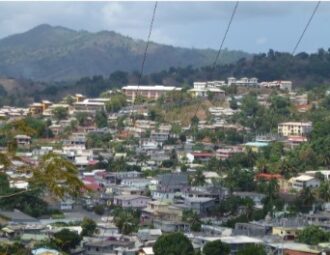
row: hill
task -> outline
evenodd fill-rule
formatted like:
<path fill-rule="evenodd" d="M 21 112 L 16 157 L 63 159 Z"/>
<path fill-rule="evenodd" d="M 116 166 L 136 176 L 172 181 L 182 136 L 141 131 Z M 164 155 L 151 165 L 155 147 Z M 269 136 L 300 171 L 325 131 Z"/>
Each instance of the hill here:
<path fill-rule="evenodd" d="M 82 77 L 98 75 L 109 76 L 112 72 L 120 70 L 121 71 L 132 72 L 140 69 L 143 54 L 145 47 L 145 42 L 141 40 L 136 40 L 126 36 L 121 35 L 112 31 L 103 31 L 95 33 L 91 33 L 86 31 L 77 31 L 62 27 L 46 25 L 40 25 L 24 33 L 13 35 L 0 40 L 0 74 L 17 78 L 22 78 L 43 81 L 75 80 Z M 208 49 L 189 49 L 164 45 L 152 42 L 149 48 L 149 52 L 147 62 L 145 68 L 146 73 L 156 72 L 167 69 L 171 67 L 184 67 L 190 65 L 194 67 L 198 67 L 210 64 L 214 59 L 216 51 Z M 223 63 L 230 63 L 235 62 L 243 57 L 249 57 L 249 54 L 239 51 L 232 51 L 224 50 L 222 57 Z"/>

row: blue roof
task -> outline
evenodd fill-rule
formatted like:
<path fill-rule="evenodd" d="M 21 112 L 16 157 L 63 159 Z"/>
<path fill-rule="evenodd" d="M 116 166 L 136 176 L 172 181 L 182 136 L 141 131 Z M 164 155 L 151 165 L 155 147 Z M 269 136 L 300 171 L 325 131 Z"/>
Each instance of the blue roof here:
<path fill-rule="evenodd" d="M 268 143 L 264 142 L 249 142 L 244 145 L 248 146 L 259 147 L 263 147 L 268 146 Z"/>

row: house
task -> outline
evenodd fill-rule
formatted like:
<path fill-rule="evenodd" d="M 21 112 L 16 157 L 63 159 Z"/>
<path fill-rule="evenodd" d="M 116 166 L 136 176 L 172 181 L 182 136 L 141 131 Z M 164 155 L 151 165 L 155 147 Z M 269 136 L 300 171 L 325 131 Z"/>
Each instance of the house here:
<path fill-rule="evenodd" d="M 249 142 L 244 144 L 245 148 L 246 149 L 250 149 L 253 151 L 251 152 L 256 152 L 256 153 L 260 152 L 263 148 L 268 146 L 269 144 L 265 142 Z"/>
<path fill-rule="evenodd" d="M 263 82 L 259 83 L 260 87 L 271 88 L 278 88 L 282 90 L 285 90 L 290 92 L 292 89 L 292 81 L 288 81 L 278 80 L 277 81 Z"/>
<path fill-rule="evenodd" d="M 204 161 L 204 162 L 209 160 L 210 159 L 215 156 L 215 154 L 210 152 L 194 152 L 190 153 L 187 153 L 187 157 L 190 163 L 191 161 L 191 163 L 195 160 Z"/>
<path fill-rule="evenodd" d="M 294 135 L 299 136 L 305 136 L 309 134 L 312 130 L 312 122 L 283 122 L 278 124 L 278 134 L 286 137 Z"/>
<path fill-rule="evenodd" d="M 306 171 L 305 174 L 310 175 L 315 177 L 318 173 L 322 175 L 323 176 L 325 180 L 330 180 L 330 170 L 315 170 L 313 171 Z"/>
<path fill-rule="evenodd" d="M 44 108 L 43 104 L 41 103 L 34 103 L 30 105 L 29 108 L 29 114 L 31 114 L 31 116 L 38 116 L 42 115 Z"/>
<path fill-rule="evenodd" d="M 297 236 L 299 231 L 301 231 L 303 227 L 291 226 L 293 227 L 285 226 L 273 226 L 272 231 L 272 235 L 276 235 L 281 237 L 285 240 L 294 240 Z"/>
<path fill-rule="evenodd" d="M 74 112 L 84 112 L 94 114 L 98 111 L 105 111 L 106 109 L 106 103 L 111 99 L 107 98 L 94 98 L 92 99 L 85 99 L 82 101 L 78 101 L 73 104 Z"/>
<path fill-rule="evenodd" d="M 320 180 L 315 177 L 310 175 L 303 174 L 297 177 L 292 177 L 289 181 L 290 186 L 291 184 L 292 189 L 299 191 L 305 188 L 318 188 L 320 185 Z"/>
<path fill-rule="evenodd" d="M 204 216 L 208 215 L 214 207 L 215 205 L 215 199 L 211 198 L 203 197 L 185 197 L 183 207 L 189 209 L 193 210 L 195 212 L 199 215 Z"/>
<path fill-rule="evenodd" d="M 38 219 L 32 217 L 16 209 L 12 210 L 14 211 L 8 211 L 0 210 L 0 224 L 6 224 L 10 223 L 23 224 L 35 223 L 38 222 Z"/>
<path fill-rule="evenodd" d="M 121 196 L 115 196 L 113 202 L 114 205 L 120 206 L 124 208 L 128 208 L 139 209 L 147 207 L 148 202 L 151 200 L 149 197 L 142 196 L 136 195 L 125 195 Z"/>
<path fill-rule="evenodd" d="M 261 206 L 262 208 L 262 201 L 265 197 L 265 195 L 261 193 L 253 192 L 234 192 L 233 195 L 244 199 L 245 198 L 249 198 L 254 201 L 254 203 L 256 207 Z"/>
<path fill-rule="evenodd" d="M 316 247 L 317 246 L 312 246 L 305 244 L 301 243 L 289 242 L 282 242 L 280 243 L 273 243 L 267 244 L 267 247 L 269 247 L 271 251 L 271 254 L 276 254 L 295 255 L 321 255 L 321 249 Z"/>
<path fill-rule="evenodd" d="M 116 254 L 115 251 L 116 248 L 134 248 L 134 241 L 132 241 L 126 238 L 120 238 L 118 239 L 114 238 L 110 238 L 107 240 L 102 240 L 88 241 L 84 243 L 83 242 L 83 247 L 85 250 L 85 255 L 95 255 L 112 254 Z"/>
<path fill-rule="evenodd" d="M 188 179 L 188 175 L 185 173 L 166 173 L 168 174 L 163 174 L 158 176 L 158 191 L 169 193 L 178 192 L 185 192 L 189 191 L 190 187 Z"/>
<path fill-rule="evenodd" d="M 182 220 L 176 221 L 172 221 L 161 219 L 155 219 L 153 222 L 154 227 L 158 228 L 162 230 L 162 232 L 168 233 L 175 232 L 189 232 L 190 230 L 190 224 L 180 221 Z"/>
<path fill-rule="evenodd" d="M 257 86 L 258 84 L 258 79 L 254 77 L 250 78 L 244 77 L 240 79 L 236 79 L 235 77 L 229 77 L 227 80 L 228 87 L 229 86 L 233 85 L 240 86 Z"/>
<path fill-rule="evenodd" d="M 137 96 L 141 96 L 147 98 L 147 99 L 156 100 L 163 95 L 171 91 L 181 91 L 182 88 L 172 86 L 154 85 L 156 86 L 136 85 L 130 85 L 122 87 L 122 91 L 130 101 L 134 101 L 135 100 Z"/>
<path fill-rule="evenodd" d="M 121 180 L 121 186 L 127 186 L 131 187 L 140 188 L 144 189 L 145 188 L 152 183 L 150 179 L 142 178 L 125 178 Z"/>
<path fill-rule="evenodd" d="M 164 142 L 168 140 L 169 136 L 169 132 L 163 131 L 157 131 L 153 130 L 150 135 L 150 139 L 155 141 L 158 142 Z"/>
<path fill-rule="evenodd" d="M 225 91 L 221 89 L 213 83 L 205 82 L 194 82 L 194 86 L 193 89 L 190 89 L 189 92 L 192 96 L 197 97 L 207 97 L 210 95 L 212 95 L 216 97 L 216 98 L 220 98 L 225 96 Z"/>
<path fill-rule="evenodd" d="M 137 233 L 137 237 L 140 238 L 138 239 L 144 242 L 147 241 L 156 241 L 162 234 L 162 233 L 161 229 L 139 229 Z"/>
<path fill-rule="evenodd" d="M 144 247 L 140 249 L 137 255 L 154 255 L 153 248 L 151 247 Z"/>
<path fill-rule="evenodd" d="M 65 200 L 61 200 L 60 203 L 60 210 L 65 211 L 71 211 L 73 209 L 75 202 L 74 200 L 70 199 L 63 199 Z"/>
<path fill-rule="evenodd" d="M 224 146 L 216 150 L 216 154 L 215 155 L 217 159 L 224 160 L 228 158 L 237 153 L 242 153 L 243 151 L 243 147 L 239 146 Z"/>
<path fill-rule="evenodd" d="M 154 222 L 155 219 L 158 219 L 165 220 L 173 222 L 177 222 L 181 221 L 183 213 L 183 209 L 179 207 L 171 205 L 169 203 L 161 201 L 149 201 L 147 205 L 147 207 L 142 210 L 141 219 L 142 223 L 149 223 Z"/>
<path fill-rule="evenodd" d="M 234 235 L 242 235 L 258 237 L 258 236 L 262 237 L 266 235 L 268 235 L 272 233 L 272 226 L 269 224 L 265 224 L 257 222 L 252 222 L 244 223 L 240 222 L 235 224 L 234 233 Z"/>
<path fill-rule="evenodd" d="M 32 250 L 32 254 L 35 255 L 58 255 L 62 254 L 58 251 L 53 249 L 45 248 L 40 248 Z"/>
<path fill-rule="evenodd" d="M 262 240 L 258 238 L 250 237 L 242 235 L 237 235 L 235 236 L 195 236 L 195 237 L 193 241 L 194 246 L 195 244 L 203 247 L 206 243 L 218 240 L 226 244 L 230 247 L 230 254 L 235 254 L 240 250 L 247 246 L 247 245 L 256 244 L 263 244 Z"/>
<path fill-rule="evenodd" d="M 17 146 L 23 148 L 29 147 L 31 144 L 31 137 L 26 135 L 16 135 L 15 138 Z"/>

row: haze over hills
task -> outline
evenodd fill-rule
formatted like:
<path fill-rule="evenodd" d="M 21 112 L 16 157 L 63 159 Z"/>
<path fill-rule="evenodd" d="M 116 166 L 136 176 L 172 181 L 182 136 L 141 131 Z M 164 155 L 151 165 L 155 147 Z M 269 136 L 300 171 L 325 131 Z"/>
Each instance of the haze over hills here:
<path fill-rule="evenodd" d="M 102 75 L 107 76 L 111 73 L 118 70 L 129 72 L 139 70 L 145 46 L 145 42 L 141 40 L 135 40 L 112 31 L 103 31 L 95 33 L 84 31 L 77 31 L 62 27 L 46 25 L 40 25 L 24 33 L 13 35 L 0 40 L 0 74 L 18 78 L 46 81 L 71 80 L 78 79 L 82 77 L 97 75 Z M 208 49 L 192 49 L 176 47 L 155 43 L 151 43 L 149 49 L 147 62 L 145 68 L 145 72 L 149 73 L 164 70 L 170 67 L 184 67 L 190 65 L 196 67 L 210 65 L 214 59 L 216 51 Z M 224 50 L 221 59 L 222 63 L 233 63 L 243 57 L 249 57 L 249 54 L 241 51 L 232 51 Z"/>

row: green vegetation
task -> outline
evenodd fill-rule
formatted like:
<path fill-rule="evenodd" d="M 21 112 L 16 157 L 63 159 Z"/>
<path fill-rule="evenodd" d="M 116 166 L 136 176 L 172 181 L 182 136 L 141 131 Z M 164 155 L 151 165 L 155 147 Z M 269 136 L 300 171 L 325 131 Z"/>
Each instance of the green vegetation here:
<path fill-rule="evenodd" d="M 261 245 L 249 244 L 251 245 L 247 245 L 242 249 L 238 251 L 237 255 L 265 255 L 267 254 L 263 246 Z"/>
<path fill-rule="evenodd" d="M 115 208 L 112 212 L 112 214 L 114 217 L 114 221 L 119 230 L 122 234 L 127 235 L 133 232 L 137 232 L 138 230 L 140 218 L 140 213 L 141 212 L 128 209 L 119 208 Z"/>
<path fill-rule="evenodd" d="M 82 229 L 81 236 L 91 236 L 96 232 L 97 224 L 93 220 L 88 218 L 84 218 L 81 224 Z"/>
<path fill-rule="evenodd" d="M 230 247 L 227 245 L 223 243 L 219 240 L 215 241 L 214 241 L 206 243 L 204 247 L 203 248 L 203 255 L 228 255 L 230 252 Z"/>
<path fill-rule="evenodd" d="M 173 255 L 194 255 L 194 249 L 190 241 L 186 236 L 181 233 L 177 232 L 177 233 L 164 234 L 158 238 L 156 242 L 153 247 L 154 253 L 156 255 L 172 254 Z"/>
<path fill-rule="evenodd" d="M 315 226 L 312 225 L 312 226 L 305 227 L 303 230 L 298 233 L 297 240 L 302 243 L 305 243 L 311 245 L 317 245 L 318 243 L 325 242 L 329 242 L 330 240 L 330 233 L 328 232 L 326 232 L 319 227 Z"/>

